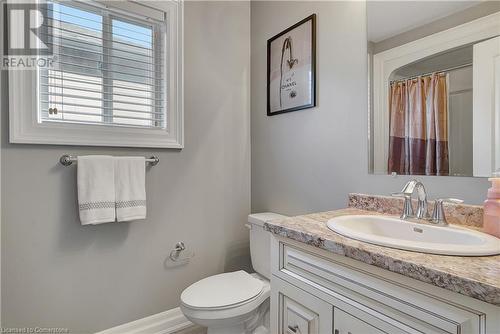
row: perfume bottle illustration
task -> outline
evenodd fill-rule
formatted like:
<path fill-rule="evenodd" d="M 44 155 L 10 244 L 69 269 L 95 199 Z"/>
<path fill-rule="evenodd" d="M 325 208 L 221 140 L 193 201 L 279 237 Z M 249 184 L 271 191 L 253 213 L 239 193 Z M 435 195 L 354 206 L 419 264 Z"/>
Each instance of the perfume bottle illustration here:
<path fill-rule="evenodd" d="M 297 95 L 297 84 L 294 66 L 298 64 L 299 60 L 293 57 L 293 44 L 292 37 L 288 36 L 283 42 L 281 53 L 280 74 L 280 107 L 283 107 L 283 100 L 289 100 L 294 99 Z"/>

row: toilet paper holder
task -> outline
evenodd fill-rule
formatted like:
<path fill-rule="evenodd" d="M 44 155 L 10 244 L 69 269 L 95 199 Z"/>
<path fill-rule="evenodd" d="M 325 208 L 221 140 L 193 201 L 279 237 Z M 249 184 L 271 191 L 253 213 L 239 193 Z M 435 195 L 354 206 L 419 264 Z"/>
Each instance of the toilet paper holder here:
<path fill-rule="evenodd" d="M 188 255 L 186 256 L 181 257 L 180 255 L 185 251 L 186 251 L 186 247 L 184 243 L 185 242 L 179 241 L 181 242 L 177 242 L 174 248 L 170 253 L 169 257 L 172 261 L 177 262 L 187 262 L 192 258 L 195 256 L 194 252 L 188 252 Z"/>

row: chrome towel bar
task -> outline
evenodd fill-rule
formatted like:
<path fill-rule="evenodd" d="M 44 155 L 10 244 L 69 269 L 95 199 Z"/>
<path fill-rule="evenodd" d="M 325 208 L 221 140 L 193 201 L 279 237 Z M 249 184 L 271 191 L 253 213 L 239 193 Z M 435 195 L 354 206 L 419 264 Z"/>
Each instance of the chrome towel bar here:
<path fill-rule="evenodd" d="M 76 156 L 66 155 L 62 155 L 59 161 L 63 166 L 69 166 L 77 162 L 77 158 Z M 146 158 L 145 161 L 151 165 L 149 166 L 156 166 L 159 162 L 159 158 L 156 156 L 151 156 L 150 158 Z"/>

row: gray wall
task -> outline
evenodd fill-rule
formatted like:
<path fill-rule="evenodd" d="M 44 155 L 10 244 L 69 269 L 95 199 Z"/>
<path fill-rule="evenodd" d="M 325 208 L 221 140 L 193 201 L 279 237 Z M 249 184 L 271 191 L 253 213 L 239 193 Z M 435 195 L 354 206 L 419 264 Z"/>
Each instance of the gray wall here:
<path fill-rule="evenodd" d="M 297 214 L 345 207 L 348 192 L 384 194 L 399 190 L 409 177 L 396 176 L 368 175 L 367 148 L 368 115 L 367 110 L 367 52 L 365 6 L 364 2 L 274 2 L 254 1 L 251 6 L 252 70 L 252 124 L 252 211 L 270 210 L 286 214 Z M 317 61 L 318 107 L 270 117 L 266 116 L 266 40 L 312 13 L 317 13 Z M 427 187 L 431 197 L 450 196 L 462 198 L 471 203 L 480 203 L 484 200 L 488 183 L 485 178 L 421 177 Z"/>
<path fill-rule="evenodd" d="M 248 2 L 189 2 L 185 6 L 185 120 L 186 148 L 182 150 L 117 149 L 59 146 L 12 145 L 8 143 L 7 106 L 2 104 L 2 258 L 2 323 L 4 327 L 48 326 L 67 327 L 74 332 L 93 332 L 177 307 L 181 291 L 190 284 L 208 275 L 248 266 L 248 233 L 244 226 L 250 207 L 250 86 L 250 6 Z M 81 226 L 77 217 L 75 178 L 76 167 L 62 167 L 56 162 L 63 153 L 81 154 L 158 155 L 162 162 L 147 172 L 148 217 L 146 221 L 95 226 Z M 197 254 L 189 265 L 175 268 L 165 267 L 164 262 L 176 242 L 182 240 Z"/>
<path fill-rule="evenodd" d="M 468 67 L 450 71 L 448 79 L 449 85 L 449 158 L 450 174 L 457 175 L 473 175 L 473 78 L 473 72 L 472 65 Z"/>

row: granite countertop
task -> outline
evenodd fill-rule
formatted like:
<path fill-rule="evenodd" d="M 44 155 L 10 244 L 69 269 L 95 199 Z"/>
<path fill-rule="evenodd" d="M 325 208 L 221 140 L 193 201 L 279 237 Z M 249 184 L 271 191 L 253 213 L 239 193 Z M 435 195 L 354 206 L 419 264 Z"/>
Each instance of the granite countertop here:
<path fill-rule="evenodd" d="M 299 216 L 269 222 L 264 225 L 265 229 L 276 235 L 295 240 L 313 246 L 400 274 L 495 305 L 500 306 L 500 256 L 468 257 L 435 255 L 394 249 L 370 244 L 345 237 L 330 230 L 326 224 L 329 219 L 342 215 L 379 214 L 375 212 L 363 210 L 356 208 L 338 210 Z"/>

